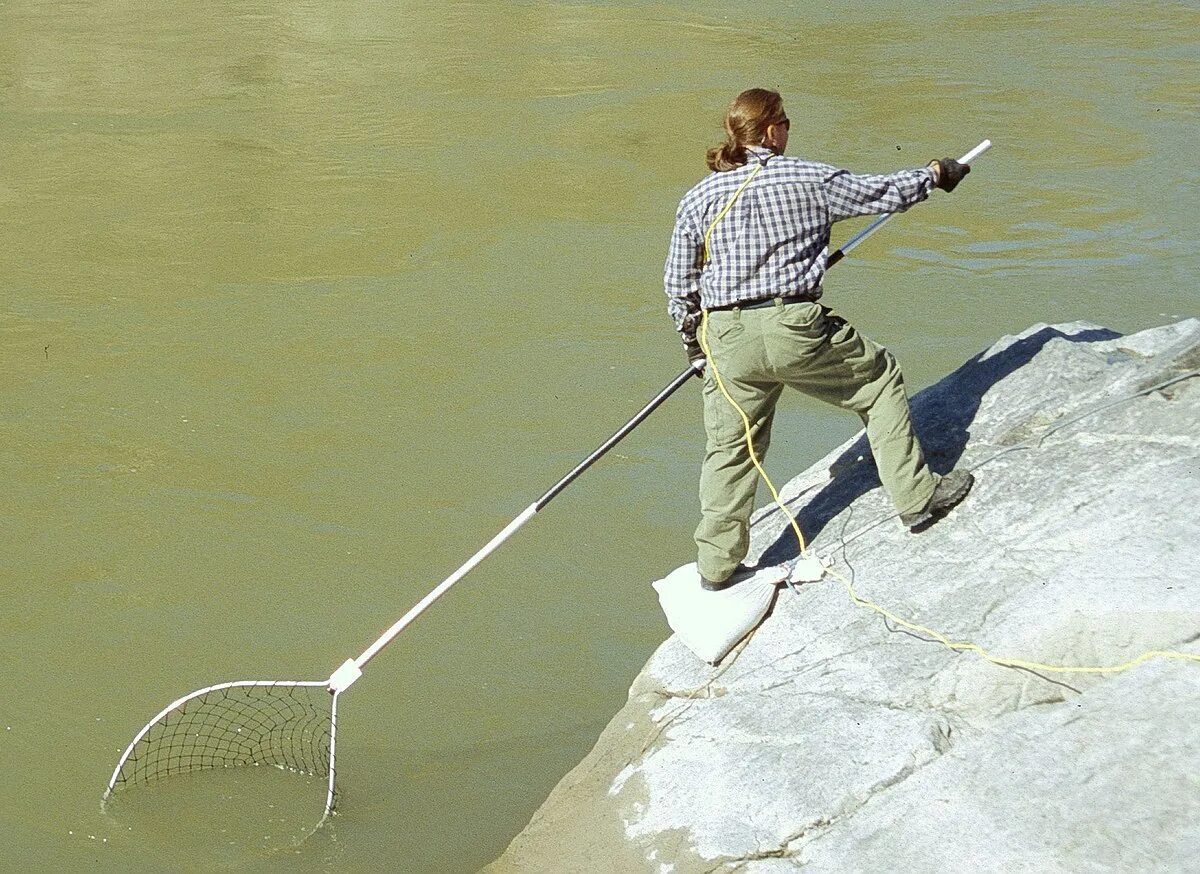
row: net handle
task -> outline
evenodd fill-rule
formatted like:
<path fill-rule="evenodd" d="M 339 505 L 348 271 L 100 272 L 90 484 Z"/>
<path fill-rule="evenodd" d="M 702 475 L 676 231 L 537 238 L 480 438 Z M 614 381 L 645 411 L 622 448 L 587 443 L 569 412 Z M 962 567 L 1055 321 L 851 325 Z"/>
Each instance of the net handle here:
<path fill-rule="evenodd" d="M 702 367 L 690 367 L 678 375 L 627 422 L 573 469 L 524 510 L 453 573 L 432 590 L 389 628 L 357 658 L 346 660 L 330 678 L 328 685 L 331 692 L 342 692 L 361 676 L 363 667 L 382 649 L 454 585 L 498 548 L 569 485 L 625 437 L 691 378 L 702 374 Z"/>

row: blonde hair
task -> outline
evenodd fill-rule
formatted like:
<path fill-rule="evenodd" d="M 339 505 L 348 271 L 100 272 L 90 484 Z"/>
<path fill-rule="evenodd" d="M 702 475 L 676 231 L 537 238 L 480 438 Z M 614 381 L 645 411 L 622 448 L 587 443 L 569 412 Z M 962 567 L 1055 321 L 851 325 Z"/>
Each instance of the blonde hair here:
<path fill-rule="evenodd" d="M 784 115 L 781 95 L 776 91 L 759 88 L 753 88 L 741 92 L 728 107 L 724 124 L 726 141 L 708 150 L 707 163 L 710 169 L 717 172 L 728 171 L 744 165 L 747 161 L 746 146 L 761 144 L 765 138 L 768 126 L 782 122 Z"/>

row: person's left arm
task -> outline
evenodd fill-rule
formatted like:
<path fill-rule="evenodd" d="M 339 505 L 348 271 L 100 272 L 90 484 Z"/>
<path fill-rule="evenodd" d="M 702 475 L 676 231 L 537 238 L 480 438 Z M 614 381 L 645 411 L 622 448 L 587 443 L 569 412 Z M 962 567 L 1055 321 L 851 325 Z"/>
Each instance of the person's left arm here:
<path fill-rule="evenodd" d="M 882 175 L 856 175 L 844 170 L 835 169 L 823 180 L 831 222 L 859 216 L 902 212 L 927 198 L 936 184 L 935 170 L 927 167 Z"/>

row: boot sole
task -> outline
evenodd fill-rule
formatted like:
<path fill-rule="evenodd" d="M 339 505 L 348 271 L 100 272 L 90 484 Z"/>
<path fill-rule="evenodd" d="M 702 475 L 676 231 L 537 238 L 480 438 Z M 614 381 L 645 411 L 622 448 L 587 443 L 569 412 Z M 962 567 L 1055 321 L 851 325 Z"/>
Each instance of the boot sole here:
<path fill-rule="evenodd" d="M 927 529 L 944 517 L 967 497 L 973 486 L 975 479 L 973 475 L 969 474 L 963 485 L 953 493 L 945 497 L 939 507 L 925 511 L 921 516 L 911 522 L 902 520 L 912 533 L 919 533 Z"/>
<path fill-rule="evenodd" d="M 738 583 L 750 578 L 760 569 L 756 567 L 750 568 L 739 565 L 739 568 L 726 580 L 718 583 L 708 580 L 701 575 L 700 579 L 701 587 L 704 591 L 716 592 L 723 591 Z"/>

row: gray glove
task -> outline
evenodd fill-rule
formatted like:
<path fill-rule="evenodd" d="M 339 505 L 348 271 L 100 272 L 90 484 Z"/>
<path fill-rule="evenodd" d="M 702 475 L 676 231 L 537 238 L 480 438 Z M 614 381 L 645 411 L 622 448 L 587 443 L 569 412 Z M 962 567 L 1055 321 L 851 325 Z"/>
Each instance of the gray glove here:
<path fill-rule="evenodd" d="M 685 353 L 690 364 L 697 370 L 703 370 L 706 363 L 706 357 L 697 339 L 693 337 L 689 340 L 685 338 L 684 343 Z"/>

